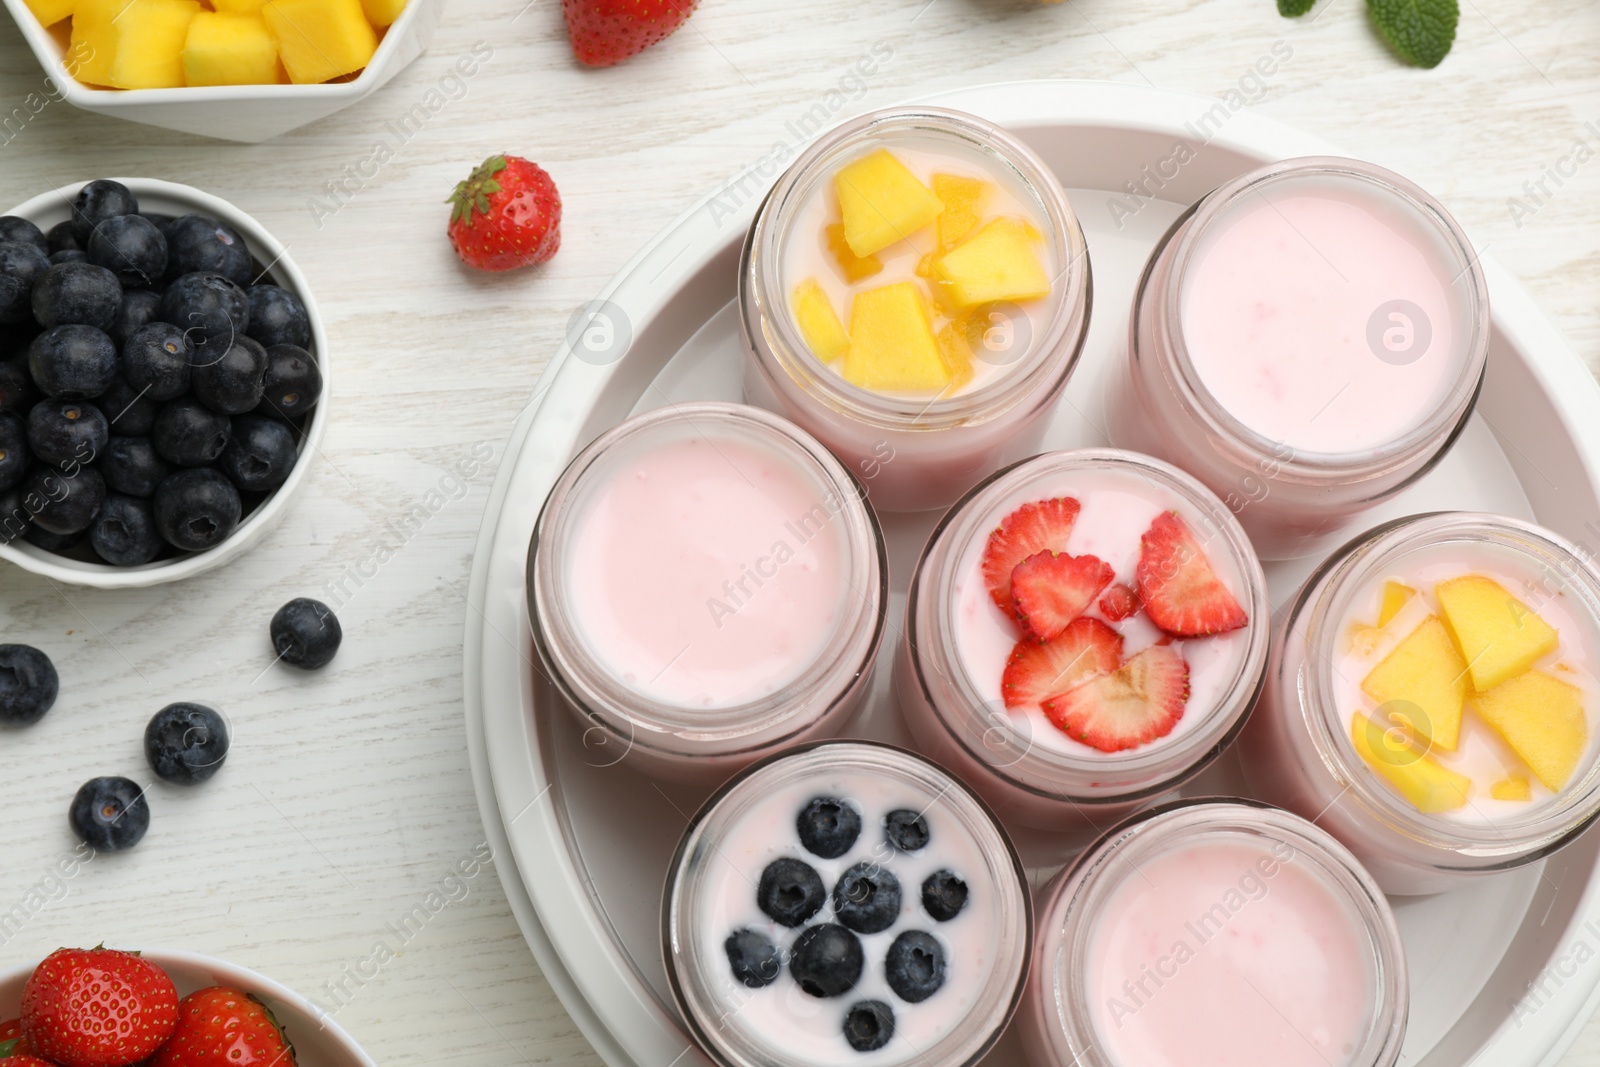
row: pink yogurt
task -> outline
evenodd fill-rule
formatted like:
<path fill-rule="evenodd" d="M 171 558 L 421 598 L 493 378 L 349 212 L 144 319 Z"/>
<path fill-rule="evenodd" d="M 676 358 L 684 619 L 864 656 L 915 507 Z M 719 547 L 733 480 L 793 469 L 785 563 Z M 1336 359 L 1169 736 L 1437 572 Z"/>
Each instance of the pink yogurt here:
<path fill-rule="evenodd" d="M 1436 234 L 1425 231 L 1414 210 L 1406 212 L 1351 180 L 1325 176 L 1256 192 L 1214 221 L 1191 261 L 1183 286 L 1182 331 L 1195 372 L 1221 407 L 1255 433 L 1298 452 L 1345 455 L 1370 451 L 1405 436 L 1438 410 L 1447 390 L 1458 387 L 1464 358 L 1457 345 L 1459 302 L 1452 289 L 1458 271 Z"/>
<path fill-rule="evenodd" d="M 685 706 L 728 707 L 775 694 L 810 666 L 838 628 L 846 586 L 842 561 L 847 551 L 829 492 L 784 456 L 750 440 L 687 435 L 620 460 L 603 485 L 594 488 L 574 526 L 569 562 L 575 622 L 596 656 L 627 684 L 659 700 Z"/>
<path fill-rule="evenodd" d="M 1075 498 L 1081 510 L 1063 551 L 1073 555 L 1093 554 L 1116 571 L 1115 581 L 1134 589 L 1141 537 L 1160 513 L 1176 510 L 1202 547 L 1213 568 L 1237 601 L 1249 611 L 1249 589 L 1224 541 L 1211 537 L 1207 519 L 1176 493 L 1128 469 L 1101 469 L 1065 472 L 1055 483 L 1025 486 L 994 509 L 983 529 L 991 530 L 1020 505 L 1057 496 Z M 1001 682 L 1007 661 L 1021 634 L 1017 623 L 1006 616 L 992 600 L 981 571 L 986 535 L 969 544 L 959 565 L 953 597 L 955 639 L 963 665 L 980 697 L 994 708 L 1002 704 Z M 1173 642 L 1190 667 L 1190 695 L 1184 715 L 1169 735 L 1150 744 L 1161 746 L 1189 732 L 1211 712 L 1237 680 L 1251 644 L 1249 627 L 1225 634 Z M 1090 757 L 1106 755 L 1055 728 L 1038 707 L 1011 709 L 1008 713 L 1033 740 L 1060 752 Z M 1110 622 L 1095 606 L 1086 613 L 1102 620 L 1123 635 L 1125 659 L 1158 641 L 1163 635 L 1142 612 L 1119 622 Z"/>

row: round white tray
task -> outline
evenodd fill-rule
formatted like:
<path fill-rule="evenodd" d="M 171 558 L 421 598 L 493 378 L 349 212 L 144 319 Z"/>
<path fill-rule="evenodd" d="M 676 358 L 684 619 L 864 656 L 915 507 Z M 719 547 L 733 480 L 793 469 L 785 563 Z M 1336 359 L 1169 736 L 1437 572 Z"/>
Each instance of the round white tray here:
<path fill-rule="evenodd" d="M 739 342 L 731 307 L 739 243 L 772 175 L 751 175 L 708 198 L 653 240 L 610 285 L 586 348 L 561 347 L 514 429 L 482 528 L 473 571 L 465 646 L 465 702 L 471 757 L 481 811 L 514 912 L 548 980 L 605 1061 L 615 1067 L 704 1064 L 670 1007 L 659 945 L 659 900 L 666 864 L 701 795 L 655 784 L 613 764 L 615 753 L 588 749 L 535 667 L 523 590 L 529 535 L 547 489 L 580 446 L 635 411 L 685 399 L 740 399 Z M 1132 290 L 1149 250 L 1181 209 L 1221 182 L 1269 160 L 1336 151 L 1317 139 L 1211 98 L 1108 83 L 1041 81 L 967 89 L 923 101 L 973 112 L 1012 129 L 1040 153 L 1067 187 L 1088 236 L 1095 276 L 1095 310 L 1086 352 L 1046 439 L 1050 449 L 1100 443 L 1106 371 L 1122 356 Z M 1413 981 L 1411 1022 L 1402 1062 L 1427 1067 L 1476 1061 L 1506 1066 L 1555 1063 L 1590 1014 L 1600 980 L 1600 895 L 1595 875 L 1600 838 L 1591 834 L 1548 862 L 1446 896 L 1396 901 Z M 1490 369 L 1477 414 L 1450 456 L 1428 478 L 1372 516 L 1372 521 L 1438 508 L 1473 508 L 1533 518 L 1585 544 L 1600 544 L 1600 389 L 1514 278 L 1485 258 L 1495 314 Z M 935 516 L 885 516 L 894 593 L 886 642 L 897 641 L 907 579 Z M 905 741 L 881 667 L 864 735 Z M 1316 560 L 1268 565 L 1274 605 L 1282 606 Z M 1242 788 L 1231 756 L 1185 792 L 1232 793 Z M 1016 1065 L 1021 1057 L 1009 1038 L 985 1062 Z M 603 347 L 607 330 L 632 343 Z"/>

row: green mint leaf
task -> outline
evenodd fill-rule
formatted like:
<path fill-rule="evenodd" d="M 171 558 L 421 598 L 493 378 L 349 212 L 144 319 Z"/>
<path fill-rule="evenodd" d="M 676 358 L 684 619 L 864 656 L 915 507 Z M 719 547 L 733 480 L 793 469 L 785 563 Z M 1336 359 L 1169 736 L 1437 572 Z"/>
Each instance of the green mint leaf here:
<path fill-rule="evenodd" d="M 1459 20 L 1458 0 L 1368 0 L 1369 14 L 1377 30 L 1396 53 L 1409 64 L 1425 68 L 1435 68 L 1449 52 L 1454 41 Z"/>
<path fill-rule="evenodd" d="M 1284 17 L 1289 18 L 1298 17 L 1307 13 L 1315 5 L 1315 0 L 1277 0 L 1278 12 Z"/>

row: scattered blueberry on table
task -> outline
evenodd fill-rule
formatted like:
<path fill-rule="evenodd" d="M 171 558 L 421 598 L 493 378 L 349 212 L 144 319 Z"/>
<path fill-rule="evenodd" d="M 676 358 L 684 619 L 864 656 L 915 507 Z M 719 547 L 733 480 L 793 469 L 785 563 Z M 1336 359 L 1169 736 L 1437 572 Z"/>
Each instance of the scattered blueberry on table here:
<path fill-rule="evenodd" d="M 320 669 L 333 659 L 342 641 L 342 628 L 332 609 L 322 602 L 308 598 L 296 598 L 283 605 L 273 617 L 269 629 L 272 644 L 282 663 L 305 670 Z"/>
<path fill-rule="evenodd" d="M 137 783 L 123 777 L 108 776 L 91 779 L 79 789 L 71 804 L 69 818 L 73 829 L 84 842 L 97 852 L 118 852 L 132 848 L 143 839 L 150 825 L 150 811 L 142 790 Z"/>

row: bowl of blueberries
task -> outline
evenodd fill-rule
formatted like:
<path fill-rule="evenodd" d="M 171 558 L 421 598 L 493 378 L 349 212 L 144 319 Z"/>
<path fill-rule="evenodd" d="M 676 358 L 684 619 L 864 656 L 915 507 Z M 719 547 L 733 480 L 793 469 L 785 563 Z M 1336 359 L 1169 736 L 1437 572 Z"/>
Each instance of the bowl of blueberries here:
<path fill-rule="evenodd" d="M 242 554 L 270 532 L 304 484 L 326 426 L 327 344 L 324 327 L 304 278 L 280 243 L 247 214 L 200 190 L 166 181 L 123 178 L 70 185 L 31 199 L 0 219 L 0 557 L 29 571 L 68 583 L 104 588 L 148 586 L 201 574 Z"/>

